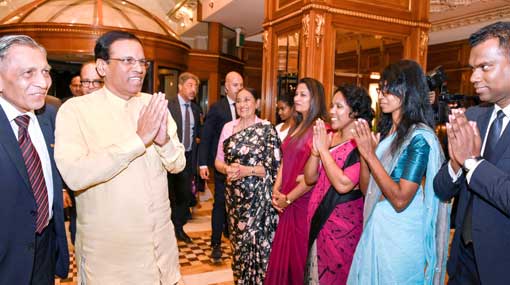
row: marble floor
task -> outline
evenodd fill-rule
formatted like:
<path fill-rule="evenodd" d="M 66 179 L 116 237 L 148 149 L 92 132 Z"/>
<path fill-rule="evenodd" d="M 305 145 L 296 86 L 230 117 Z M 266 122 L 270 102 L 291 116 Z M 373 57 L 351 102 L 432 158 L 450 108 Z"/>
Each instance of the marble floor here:
<path fill-rule="evenodd" d="M 220 264 L 213 263 L 210 257 L 211 212 L 212 208 L 212 200 L 208 200 L 200 202 L 199 206 L 193 209 L 193 217 L 184 227 L 185 232 L 192 238 L 193 244 L 187 244 L 183 242 L 178 242 L 179 250 L 179 260 L 184 283 L 187 285 L 234 285 L 231 267 L 231 251 L 229 241 L 224 238 L 222 245 L 223 252 L 222 261 Z M 77 273 L 76 266 L 74 262 L 74 251 L 71 245 L 70 251 L 71 255 L 71 262 L 69 276 L 65 279 L 56 279 L 55 285 L 77 285 Z"/>

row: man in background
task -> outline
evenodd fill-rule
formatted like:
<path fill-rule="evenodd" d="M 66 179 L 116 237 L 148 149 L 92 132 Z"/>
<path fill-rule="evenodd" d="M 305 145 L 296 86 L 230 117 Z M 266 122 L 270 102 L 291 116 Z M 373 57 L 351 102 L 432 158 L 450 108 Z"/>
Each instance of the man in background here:
<path fill-rule="evenodd" d="M 70 91 L 71 91 L 72 97 L 77 97 L 83 95 L 81 88 L 80 75 L 74 75 L 76 76 L 72 77 L 69 87 Z"/>
<path fill-rule="evenodd" d="M 91 93 L 102 88 L 104 83 L 101 77 L 98 73 L 96 67 L 96 63 L 93 61 L 87 62 L 83 64 L 81 68 L 80 75 L 81 91 L 84 96 Z"/>
<path fill-rule="evenodd" d="M 211 243 L 212 251 L 211 256 L 216 263 L 221 262 L 222 251 L 221 248 L 221 236 L 226 227 L 225 190 L 225 176 L 214 168 L 214 164 L 219 139 L 223 126 L 228 122 L 236 118 L 235 101 L 237 94 L 243 87 L 243 78 L 239 73 L 232 71 L 227 74 L 225 80 L 225 86 L 226 96 L 222 98 L 216 103 L 212 105 L 205 119 L 204 126 L 201 135 L 201 141 L 199 147 L 199 155 L 200 175 L 202 179 L 209 180 L 209 171 L 208 166 L 214 169 L 214 182 L 215 186 L 214 193 L 214 201 L 212 215 L 212 230 Z"/>
<path fill-rule="evenodd" d="M 195 140 L 199 137 L 201 124 L 200 119 L 200 107 L 194 102 L 199 84 L 199 78 L 193 74 L 188 72 L 184 72 L 179 76 L 178 83 L 178 94 L 173 100 L 169 101 L 169 110 L 177 125 L 177 132 L 180 142 L 184 145 L 186 161 L 186 166 L 182 172 L 175 174 L 169 174 L 168 181 L 172 212 L 172 221 L 175 228 L 176 238 L 187 243 L 192 243 L 191 238 L 184 232 L 183 227 L 187 220 L 190 213 L 189 208 L 195 200 L 192 190 L 192 182 L 197 166 L 197 159 L 198 145 Z"/>

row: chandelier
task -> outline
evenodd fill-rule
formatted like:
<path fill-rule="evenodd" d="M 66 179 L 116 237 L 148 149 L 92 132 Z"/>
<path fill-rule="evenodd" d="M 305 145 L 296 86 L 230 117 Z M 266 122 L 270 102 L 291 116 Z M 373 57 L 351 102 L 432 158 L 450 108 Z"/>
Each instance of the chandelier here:
<path fill-rule="evenodd" d="M 437 12 L 441 12 L 452 9 L 459 6 L 467 6 L 473 3 L 478 2 L 485 2 L 488 0 L 430 0 L 430 12 L 433 13 Z"/>

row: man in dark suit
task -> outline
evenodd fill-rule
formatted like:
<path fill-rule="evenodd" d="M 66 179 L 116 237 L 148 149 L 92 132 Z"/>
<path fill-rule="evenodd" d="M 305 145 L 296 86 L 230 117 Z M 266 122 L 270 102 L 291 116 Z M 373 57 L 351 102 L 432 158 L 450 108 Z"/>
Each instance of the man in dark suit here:
<path fill-rule="evenodd" d="M 184 232 L 183 227 L 187 220 L 190 204 L 195 200 L 192 190 L 192 179 L 196 173 L 198 145 L 196 139 L 199 137 L 201 125 L 200 118 L 200 108 L 194 101 L 199 85 L 199 78 L 192 73 L 186 72 L 180 75 L 178 81 L 178 95 L 168 103 L 169 110 L 177 125 L 177 132 L 180 142 L 185 146 L 186 166 L 182 172 L 175 174 L 168 174 L 169 195 L 171 203 L 172 215 L 172 219 L 177 239 L 188 243 L 192 242 L 191 238 Z"/>
<path fill-rule="evenodd" d="M 435 192 L 442 199 L 447 200 L 459 193 L 456 220 L 456 230 L 452 244 L 448 264 L 449 284 L 510 284 L 510 196 L 510 129 L 508 125 L 510 113 L 510 22 L 499 22 L 483 28 L 472 35 L 469 40 L 472 47 L 469 62 L 472 69 L 471 81 L 484 104 L 468 109 L 465 113 L 459 110 L 450 116 L 447 128 L 450 161 L 441 168 L 434 181 Z"/>
<path fill-rule="evenodd" d="M 243 79 L 239 73 L 232 71 L 227 74 L 225 80 L 225 89 L 227 96 L 220 99 L 216 104 L 212 105 L 205 119 L 204 127 L 201 134 L 201 142 L 199 148 L 199 155 L 200 175 L 202 179 L 209 180 L 209 174 L 208 166 L 214 168 L 214 163 L 216 155 L 219 138 L 224 125 L 235 118 L 235 101 L 237 94 L 243 87 Z M 212 251 L 211 256 L 215 262 L 221 262 L 222 251 L 221 250 L 221 235 L 226 226 L 225 193 L 225 176 L 216 170 L 214 172 L 214 181 L 215 185 L 214 194 L 214 201 L 212 215 L 212 230 L 211 243 Z"/>
<path fill-rule="evenodd" d="M 54 284 L 55 274 L 67 278 L 69 259 L 64 223 L 62 195 L 62 182 L 53 159 L 54 127 L 56 110 L 51 104 L 44 107 L 46 94 L 51 84 L 50 67 L 47 62 L 45 49 L 28 36 L 13 35 L 0 38 L 0 284 L 30 284 L 45 285 Z"/>

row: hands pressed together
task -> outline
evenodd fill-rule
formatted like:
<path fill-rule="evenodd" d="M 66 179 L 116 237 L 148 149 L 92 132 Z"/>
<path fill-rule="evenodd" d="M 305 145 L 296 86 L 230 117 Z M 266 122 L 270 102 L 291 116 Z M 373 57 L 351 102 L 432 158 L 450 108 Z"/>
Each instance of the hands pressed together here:
<path fill-rule="evenodd" d="M 358 119 L 355 123 L 355 127 L 351 131 L 357 144 L 357 148 L 361 155 L 365 160 L 369 160 L 370 158 L 375 157 L 375 150 L 379 142 L 380 138 L 380 133 L 375 134 L 371 130 L 367 122 L 363 119 Z"/>
<path fill-rule="evenodd" d="M 463 165 L 465 160 L 470 157 L 478 157 L 481 153 L 481 137 L 476 122 L 468 121 L 464 109 L 453 109 L 451 114 L 449 116 L 449 122 L 446 124 L 448 141 L 448 150 L 450 157 L 450 161 L 453 168 L 456 171 Z"/>
<path fill-rule="evenodd" d="M 313 127 L 313 137 L 312 154 L 315 156 L 319 156 L 319 154 L 324 152 L 328 152 L 331 144 L 332 139 L 332 135 L 330 132 L 328 135 L 325 124 L 321 119 L 317 119 L 314 126 Z"/>
<path fill-rule="evenodd" d="M 146 146 L 148 146 L 153 143 L 159 146 L 166 144 L 170 139 L 167 133 L 168 109 L 167 110 L 168 100 L 165 99 L 165 93 L 157 92 L 152 96 L 148 105 L 142 107 L 138 121 L 137 131 L 136 132 Z"/>

